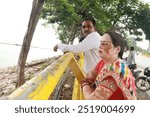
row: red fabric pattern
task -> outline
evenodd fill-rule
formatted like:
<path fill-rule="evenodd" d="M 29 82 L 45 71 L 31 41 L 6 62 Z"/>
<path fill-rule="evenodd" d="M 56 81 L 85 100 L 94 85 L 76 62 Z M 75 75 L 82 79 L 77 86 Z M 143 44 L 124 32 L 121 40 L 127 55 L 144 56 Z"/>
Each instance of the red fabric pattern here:
<path fill-rule="evenodd" d="M 104 62 L 102 59 L 97 65 L 95 68 L 95 73 L 96 71 L 99 75 L 98 77 L 99 85 L 101 85 L 101 82 L 104 80 L 105 80 L 106 76 L 110 76 L 108 77 L 112 80 L 115 80 L 116 83 L 114 84 L 118 87 L 108 99 L 109 100 L 118 100 L 133 99 L 133 98 L 136 94 L 134 80 L 134 78 L 131 73 L 129 69 L 128 70 L 126 66 L 123 66 L 124 69 L 121 68 L 122 66 L 121 60 L 116 61 L 114 64 L 107 66 L 104 67 Z M 103 84 L 102 83 L 103 87 L 107 87 L 106 91 L 107 90 L 108 90 L 110 83 L 109 84 L 108 82 Z M 130 90 L 133 91 L 134 95 L 133 97 L 130 93 Z M 121 70 L 124 70 L 125 71 L 123 75 L 121 72 Z M 111 91 L 112 91 L 111 87 L 110 90 Z M 101 87 L 96 87 L 99 88 Z M 108 96 L 103 96 L 106 97 Z M 116 71 L 117 69 L 117 73 Z"/>

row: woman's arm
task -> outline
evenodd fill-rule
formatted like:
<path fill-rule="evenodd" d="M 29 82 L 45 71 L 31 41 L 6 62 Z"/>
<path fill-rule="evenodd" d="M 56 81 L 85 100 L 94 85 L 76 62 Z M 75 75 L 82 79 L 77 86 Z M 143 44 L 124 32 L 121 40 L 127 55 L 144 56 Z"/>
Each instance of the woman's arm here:
<path fill-rule="evenodd" d="M 108 79 L 103 80 L 95 90 L 92 89 L 90 85 L 86 84 L 88 85 L 83 85 L 83 92 L 85 99 L 90 100 L 105 100 L 109 99 L 112 95 L 117 89 L 118 88 L 115 81 L 116 80 L 110 79 L 106 78 Z M 110 87 L 111 85 L 111 89 Z"/>
<path fill-rule="evenodd" d="M 88 100 L 107 100 L 113 93 L 111 90 L 103 86 L 99 86 L 93 91 L 91 87 L 88 85 L 87 85 L 83 87 L 83 91 L 85 99 Z"/>

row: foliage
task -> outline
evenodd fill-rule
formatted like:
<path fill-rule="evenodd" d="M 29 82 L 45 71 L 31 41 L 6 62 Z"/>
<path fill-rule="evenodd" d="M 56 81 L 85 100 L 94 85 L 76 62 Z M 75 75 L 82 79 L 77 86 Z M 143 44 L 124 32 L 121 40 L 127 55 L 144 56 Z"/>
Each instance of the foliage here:
<path fill-rule="evenodd" d="M 137 28 L 143 29 L 142 30 L 144 33 L 146 37 L 146 40 L 149 40 L 149 45 L 147 51 L 148 52 L 150 52 L 150 5 L 146 4 L 140 4 L 139 10 L 138 11 L 134 17 L 133 16 L 134 19 L 132 20 L 135 20 L 135 25 L 137 25 Z"/>
<path fill-rule="evenodd" d="M 142 54 L 146 56 L 149 57 L 150 57 L 150 53 L 145 52 L 145 53 Z"/>
<path fill-rule="evenodd" d="M 60 40 L 64 43 L 72 43 L 75 37 L 80 34 L 80 30 L 79 28 L 81 20 L 85 18 L 86 17 L 92 17 L 96 20 L 97 24 L 96 26 L 98 31 L 101 34 L 108 30 L 117 30 L 123 34 L 125 35 L 125 34 L 128 30 L 130 34 L 140 35 L 142 34 L 141 32 L 137 30 L 137 25 L 135 25 L 133 18 L 136 14 L 140 6 L 141 2 L 138 1 L 140 0 L 46 0 L 42 13 L 41 17 L 47 21 L 46 23 L 52 23 L 52 24 L 56 23 L 59 25 L 57 31 L 59 35 Z"/>
<path fill-rule="evenodd" d="M 47 63 L 45 63 L 41 65 L 41 70 L 43 70 L 50 64 Z"/>
<path fill-rule="evenodd" d="M 73 4 L 71 4 L 66 0 L 47 0 L 42 13 L 42 18 L 47 20 L 47 23 L 57 23 L 59 25 L 57 29 L 58 34 L 60 39 L 63 43 L 68 43 L 72 42 L 72 41 L 79 33 L 79 23 L 80 19 L 78 18 L 80 18 L 76 12 Z"/>
<path fill-rule="evenodd" d="M 144 5 L 143 3 L 141 6 L 141 8 L 136 15 L 135 19 L 136 18 L 138 28 L 141 28 L 145 34 L 146 35 L 146 39 L 149 40 L 150 40 L 150 8 L 148 4 Z"/>

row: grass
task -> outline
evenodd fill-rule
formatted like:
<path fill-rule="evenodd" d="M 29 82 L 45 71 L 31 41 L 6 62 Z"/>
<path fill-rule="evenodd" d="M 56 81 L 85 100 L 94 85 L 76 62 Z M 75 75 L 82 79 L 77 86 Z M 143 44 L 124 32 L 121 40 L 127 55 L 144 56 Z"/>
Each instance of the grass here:
<path fill-rule="evenodd" d="M 150 53 L 149 53 L 145 52 L 147 53 L 143 53 L 144 56 L 150 57 Z"/>
<path fill-rule="evenodd" d="M 45 63 L 41 65 L 41 70 L 44 70 L 48 65 L 49 64 Z"/>

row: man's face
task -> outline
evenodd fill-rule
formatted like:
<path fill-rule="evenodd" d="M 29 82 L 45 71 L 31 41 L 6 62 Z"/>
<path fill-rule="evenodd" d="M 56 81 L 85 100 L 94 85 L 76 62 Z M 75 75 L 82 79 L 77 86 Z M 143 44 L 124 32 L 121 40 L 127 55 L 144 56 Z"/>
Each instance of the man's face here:
<path fill-rule="evenodd" d="M 82 33 L 85 38 L 88 34 L 89 34 L 95 31 L 95 27 L 93 26 L 92 21 L 88 20 L 86 20 L 82 22 Z"/>

